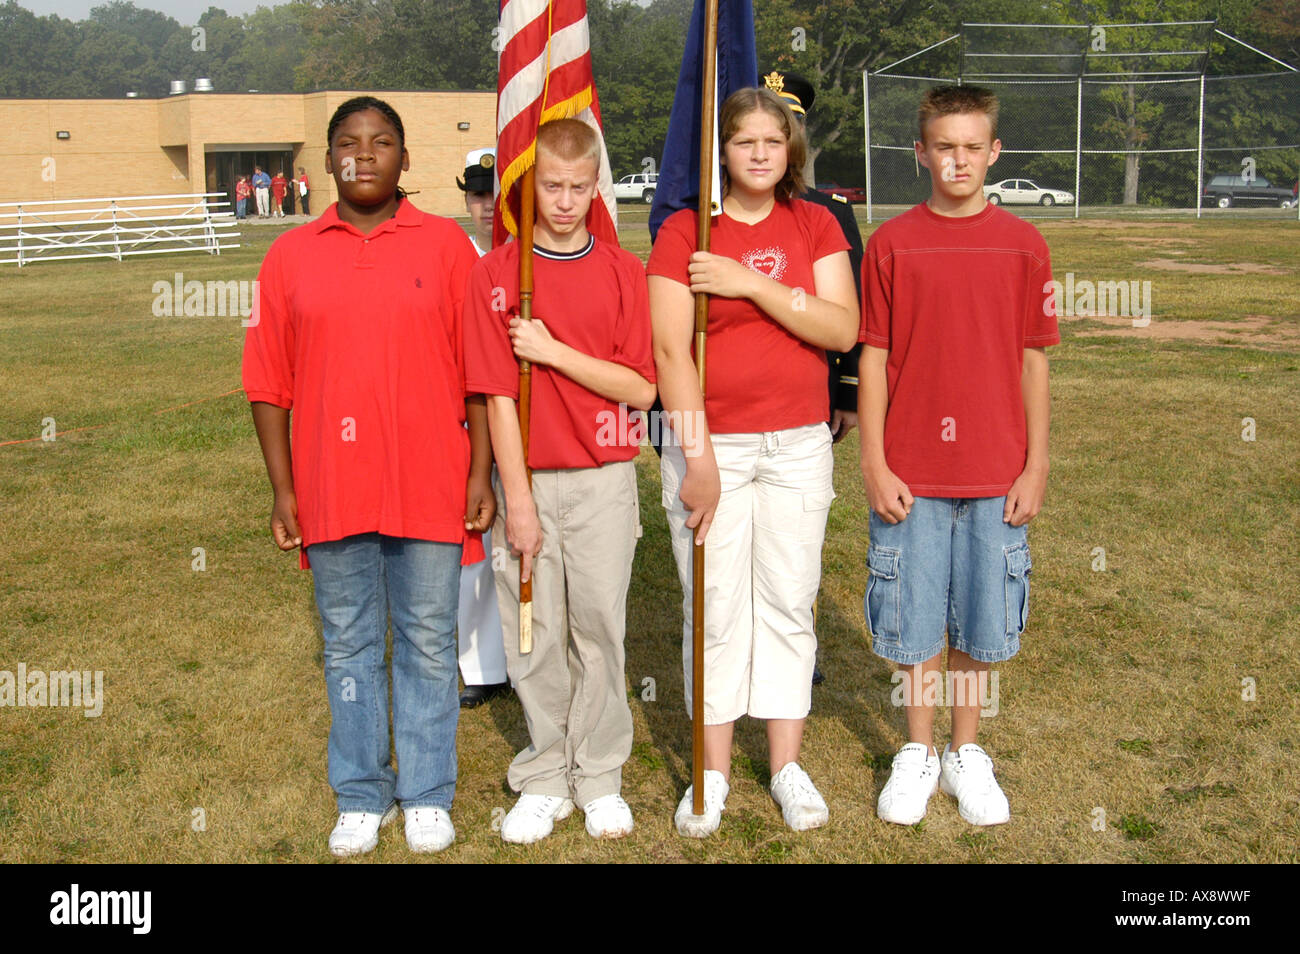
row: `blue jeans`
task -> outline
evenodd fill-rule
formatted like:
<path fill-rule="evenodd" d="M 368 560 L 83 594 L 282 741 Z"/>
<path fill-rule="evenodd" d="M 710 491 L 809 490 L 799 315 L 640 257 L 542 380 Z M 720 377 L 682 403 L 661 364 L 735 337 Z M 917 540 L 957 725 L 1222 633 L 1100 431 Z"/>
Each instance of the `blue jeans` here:
<path fill-rule="evenodd" d="M 309 555 L 324 638 L 324 669 L 332 720 L 328 746 L 328 779 L 337 796 L 339 811 L 385 812 L 396 798 L 405 808 L 432 807 L 451 809 L 457 772 L 456 735 L 459 710 L 455 635 L 461 545 L 366 533 L 310 546 Z M 391 766 L 389 731 L 389 680 L 385 662 L 386 636 L 390 614 L 393 634 L 392 665 L 393 722 L 398 773 Z"/>
<path fill-rule="evenodd" d="M 247 198 L 240 198 L 236 200 L 236 216 L 240 219 L 244 218 L 246 214 Z"/>

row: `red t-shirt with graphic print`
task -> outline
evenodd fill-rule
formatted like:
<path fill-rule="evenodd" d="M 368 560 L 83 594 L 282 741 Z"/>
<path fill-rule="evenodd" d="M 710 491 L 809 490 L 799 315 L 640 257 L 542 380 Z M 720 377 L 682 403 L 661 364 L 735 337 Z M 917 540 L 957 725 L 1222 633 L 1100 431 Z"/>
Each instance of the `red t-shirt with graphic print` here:
<path fill-rule="evenodd" d="M 705 411 L 711 433 L 751 433 L 782 430 L 826 421 L 829 417 L 826 350 L 798 339 L 749 300 L 711 296 L 707 331 Z M 822 258 L 849 249 L 841 228 L 827 209 L 802 200 L 775 203 L 770 215 L 752 226 L 735 220 L 724 213 L 715 218 L 710 235 L 711 252 L 731 258 L 794 289 L 816 297 L 813 264 Z M 696 249 L 697 211 L 687 209 L 670 215 L 660 230 L 647 265 L 647 273 L 689 285 L 688 259 Z"/>

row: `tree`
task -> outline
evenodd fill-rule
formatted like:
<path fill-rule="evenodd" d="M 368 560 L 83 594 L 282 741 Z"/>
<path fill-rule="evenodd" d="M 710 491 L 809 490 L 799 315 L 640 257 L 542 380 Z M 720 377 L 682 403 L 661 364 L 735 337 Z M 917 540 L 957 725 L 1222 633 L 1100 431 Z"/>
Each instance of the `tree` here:
<path fill-rule="evenodd" d="M 55 16 L 37 17 L 14 0 L 9 0 L 0 7 L 0 96 L 22 98 L 81 95 L 79 86 L 69 67 L 76 55 L 78 43 L 77 28 L 72 22 Z"/>
<path fill-rule="evenodd" d="M 1089 68 L 1095 72 L 1113 72 L 1119 77 L 1132 80 L 1103 87 L 1099 97 L 1105 106 L 1106 117 L 1094 128 L 1097 137 L 1123 151 L 1123 205 L 1138 203 L 1143 147 L 1150 143 L 1156 148 L 1177 148 L 1195 144 L 1183 141 L 1190 130 L 1186 110 L 1167 110 L 1165 85 L 1150 80 L 1175 78 L 1172 74 L 1183 73 L 1190 81 L 1204 65 L 1205 57 L 1180 55 L 1180 51 L 1205 49 L 1210 57 L 1223 50 L 1223 44 L 1215 39 L 1212 25 L 1181 27 L 1110 28 L 1104 34 L 1107 57 L 1090 61 Z M 1220 0 L 1210 3 L 1194 0 L 1074 0 L 1067 9 L 1074 22 L 1090 24 L 1137 24 L 1206 21 L 1245 22 L 1254 4 L 1248 0 Z M 1121 57 L 1114 53 L 1137 53 L 1162 52 L 1164 56 Z M 1173 194 L 1150 199 L 1176 201 Z M 1186 193 L 1186 185 L 1171 191 Z M 1194 169 L 1190 184 L 1194 192 Z"/>
<path fill-rule="evenodd" d="M 824 156 L 833 176 L 850 181 L 861 181 L 863 128 L 862 72 L 875 70 L 957 33 L 963 20 L 1015 22 L 1039 22 L 1054 15 L 1060 5 L 1054 0 L 957 0 L 951 3 L 909 0 L 772 0 L 754 5 L 760 76 L 773 68 L 802 75 L 816 87 L 817 99 L 807 121 L 810 143 L 808 173 L 812 172 L 816 161 Z"/>
<path fill-rule="evenodd" d="M 235 64 L 243 74 L 243 89 L 253 88 L 265 92 L 291 92 L 295 90 L 295 69 L 303 57 L 307 42 L 302 22 L 307 4 L 290 3 L 275 7 L 261 7 L 243 18 L 243 39 L 235 58 Z"/>
<path fill-rule="evenodd" d="M 495 4 L 474 0 L 326 0 L 319 7 L 303 10 L 303 26 L 309 38 L 304 59 L 294 72 L 298 89 L 337 87 L 383 89 L 495 89 L 497 51 L 493 48 L 497 16 Z"/>
<path fill-rule="evenodd" d="M 594 75 L 600 101 L 605 140 L 615 178 L 634 172 L 652 171 L 663 150 L 691 9 L 689 0 L 658 0 L 647 8 L 621 0 L 587 0 Z"/>
<path fill-rule="evenodd" d="M 111 0 L 105 4 L 91 8 L 88 21 L 98 24 L 110 31 L 132 37 L 154 54 L 160 51 L 173 34 L 180 28 L 176 20 L 162 13 L 149 9 L 140 9 L 128 0 Z"/>

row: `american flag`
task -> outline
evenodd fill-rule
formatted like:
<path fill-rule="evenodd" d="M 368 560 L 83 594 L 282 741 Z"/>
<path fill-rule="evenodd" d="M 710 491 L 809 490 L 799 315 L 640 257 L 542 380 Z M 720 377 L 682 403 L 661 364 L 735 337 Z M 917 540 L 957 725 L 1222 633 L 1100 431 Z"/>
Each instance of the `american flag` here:
<path fill-rule="evenodd" d="M 601 137 L 601 158 L 596 195 L 587 219 L 588 230 L 601 240 L 617 244 L 616 210 L 611 169 L 604 143 L 598 100 L 592 70 L 585 0 L 501 0 L 499 21 L 498 126 L 497 162 L 498 190 L 494 244 L 500 245 L 507 237 L 518 233 L 520 183 L 525 171 L 535 163 L 536 132 L 541 123 L 558 118 L 578 118 L 594 128 Z"/>

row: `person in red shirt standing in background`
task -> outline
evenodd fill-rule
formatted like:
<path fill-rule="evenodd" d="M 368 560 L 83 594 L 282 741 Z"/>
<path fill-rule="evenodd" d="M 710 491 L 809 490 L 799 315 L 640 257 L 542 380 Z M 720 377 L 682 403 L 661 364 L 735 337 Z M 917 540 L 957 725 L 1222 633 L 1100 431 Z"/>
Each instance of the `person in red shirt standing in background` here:
<path fill-rule="evenodd" d="M 865 613 L 875 653 L 900 665 L 909 740 L 898 753 L 876 809 L 881 820 L 904 825 L 919 823 L 937 786 L 956 799 L 961 817 L 973 825 L 1007 823 L 1010 805 L 994 777 L 992 761 L 975 740 L 982 708 L 989 700 L 989 665 L 1015 656 L 1027 620 L 1030 561 L 1026 525 L 1042 508 L 1048 472 L 1049 394 L 1046 346 L 1059 343 L 1049 250 L 1035 227 L 984 199 L 983 183 L 1002 146 L 997 137 L 998 100 L 987 89 L 951 86 L 928 90 L 919 109 L 918 160 L 931 171 L 931 198 L 881 226 L 870 238 L 863 263 L 859 413 L 862 470 L 871 510 Z M 935 707 L 942 688 L 951 693 L 952 737 L 941 758 L 932 744 Z M 941 680 L 946 631 L 949 679 Z"/>
<path fill-rule="evenodd" d="M 450 811 L 456 783 L 457 671 L 455 632 L 460 564 L 483 559 L 478 534 L 490 525 L 495 509 L 485 403 L 465 396 L 461 318 L 465 285 L 477 255 L 457 222 L 416 210 L 397 186 L 409 163 L 401 120 L 388 104 L 372 97 L 356 97 L 339 106 L 328 125 L 326 170 L 334 175 L 340 199 L 313 222 L 288 231 L 273 243 L 259 273 L 260 304 L 246 335 L 242 377 L 274 493 L 271 532 L 282 551 L 301 546 L 300 567 L 311 570 L 322 624 L 325 676 L 332 718 L 328 748 L 329 779 L 341 814 L 328 842 L 333 855 L 359 855 L 377 846 L 379 828 L 403 809 L 408 846 L 415 852 L 441 851 L 455 839 Z M 390 615 L 393 635 L 391 686 L 398 773 L 392 769 L 389 730 L 389 675 L 384 660 Z"/>
<path fill-rule="evenodd" d="M 766 720 L 772 795 L 792 830 L 815 829 L 828 821 L 827 806 L 798 761 L 808 711 L 816 648 L 812 608 L 820 581 L 822 543 L 833 492 L 827 351 L 851 348 L 857 323 L 854 284 L 844 235 L 828 210 L 801 200 L 806 143 L 803 129 L 783 101 L 767 89 L 742 89 L 729 96 L 720 110 L 719 131 L 723 153 L 723 208 L 711 230 L 711 253 L 696 251 L 696 212 L 687 208 L 668 217 L 657 237 L 647 266 L 659 387 L 666 414 L 682 440 L 665 444 L 661 465 L 664 498 L 684 599 L 683 658 L 688 708 L 692 691 L 692 544 L 698 539 L 706 548 L 704 711 L 690 714 L 704 721 L 704 816 L 691 814 L 693 790 L 688 789 L 675 814 L 677 830 L 688 837 L 706 837 L 718 828 L 728 792 L 734 722 L 743 715 Z M 710 294 L 706 394 L 702 396 L 693 360 L 694 296 L 698 291 Z"/>
<path fill-rule="evenodd" d="M 288 187 L 288 183 L 282 172 L 279 169 L 271 181 L 271 186 L 273 202 L 273 216 L 278 217 L 284 217 L 283 207 L 283 203 Z"/>
<path fill-rule="evenodd" d="M 236 213 L 237 219 L 242 219 L 246 217 L 246 212 L 247 200 L 251 197 L 253 190 L 247 175 L 240 175 L 237 180 L 235 189 L 236 201 Z"/>
<path fill-rule="evenodd" d="M 490 426 L 502 493 L 492 538 L 509 544 L 513 556 L 495 570 L 509 674 L 527 719 L 531 744 L 512 761 L 507 781 L 521 796 L 500 827 L 503 841 L 529 844 L 545 837 L 579 804 L 589 835 L 616 839 L 633 831 L 633 816 L 621 793 L 621 769 L 631 751 L 633 727 L 623 672 L 626 602 L 640 521 L 635 464 L 640 442 L 628 425 L 629 407 L 645 411 L 655 399 L 654 372 L 644 270 L 636 256 L 589 234 L 585 221 L 596 190 L 601 145 L 596 131 L 577 119 L 562 119 L 542 124 L 537 134 L 534 319 L 525 323 L 506 309 L 518 301 L 519 242 L 509 242 L 486 254 L 472 272 L 466 299 L 467 389 L 488 396 Z M 529 485 L 517 416 L 518 357 L 533 362 Z M 533 649 L 525 656 L 518 651 L 520 561 L 525 579 L 537 568 L 533 591 Z"/>

